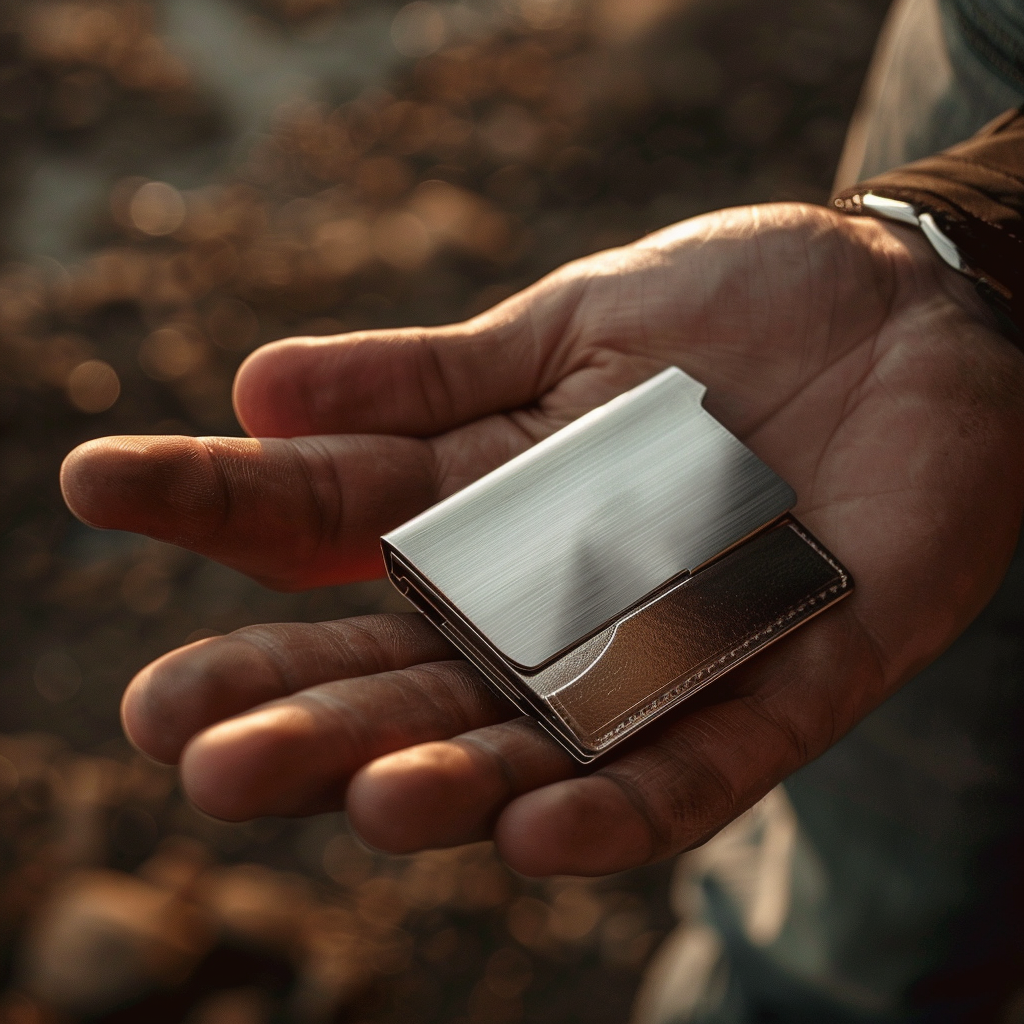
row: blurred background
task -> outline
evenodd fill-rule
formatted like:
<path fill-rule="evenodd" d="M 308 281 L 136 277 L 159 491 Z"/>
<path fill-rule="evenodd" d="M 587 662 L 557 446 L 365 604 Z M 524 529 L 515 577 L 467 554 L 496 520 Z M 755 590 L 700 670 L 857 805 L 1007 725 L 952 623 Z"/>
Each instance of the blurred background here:
<path fill-rule="evenodd" d="M 174 773 L 135 756 L 119 733 L 119 694 L 138 668 L 174 646 L 261 620 L 317 620 L 402 606 L 383 583 L 279 595 L 204 559 L 132 535 L 91 531 L 65 512 L 56 482 L 60 461 L 75 444 L 106 433 L 239 434 L 229 397 L 234 368 L 254 346 L 282 336 L 451 321 L 473 315 L 566 261 L 718 206 L 773 200 L 824 201 L 887 0 L 468 0 L 458 3 L 371 0 L 0 0 L 0 473 L 3 554 L 0 566 L 0 1023 L 23 1024 L 132 1021 L 243 1024 L 286 1022 L 624 1021 L 648 956 L 673 923 L 667 904 L 668 865 L 597 881 L 526 882 L 504 869 L 487 844 L 403 859 L 373 855 L 349 835 L 343 815 L 232 826 L 208 820 L 181 800 Z"/>

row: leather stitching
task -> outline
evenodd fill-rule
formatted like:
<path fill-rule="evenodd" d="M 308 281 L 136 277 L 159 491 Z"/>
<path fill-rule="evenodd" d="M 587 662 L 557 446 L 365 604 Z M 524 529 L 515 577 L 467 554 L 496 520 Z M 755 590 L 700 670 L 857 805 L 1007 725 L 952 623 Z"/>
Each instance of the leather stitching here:
<path fill-rule="evenodd" d="M 838 582 L 805 599 L 782 614 L 771 623 L 710 663 L 698 670 L 599 737 L 594 744 L 599 748 L 623 732 L 684 695 L 699 681 L 709 682 L 711 678 L 720 674 L 741 656 L 750 653 L 753 646 L 804 612 L 832 596 L 848 590 L 850 586 L 850 577 L 840 564 L 808 534 L 799 528 L 795 522 L 788 524 L 840 577 Z"/>

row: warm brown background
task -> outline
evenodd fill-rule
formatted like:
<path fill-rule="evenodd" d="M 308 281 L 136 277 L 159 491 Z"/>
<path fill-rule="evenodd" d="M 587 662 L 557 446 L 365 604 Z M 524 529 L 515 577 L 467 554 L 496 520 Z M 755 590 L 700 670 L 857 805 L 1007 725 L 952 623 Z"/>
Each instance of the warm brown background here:
<path fill-rule="evenodd" d="M 60 460 L 74 444 L 105 433 L 238 433 L 228 400 L 233 369 L 254 345 L 291 333 L 327 334 L 362 327 L 447 322 L 484 308 L 564 261 L 718 206 L 778 199 L 824 201 L 885 0 L 611 0 L 397 5 L 327 0 L 10 0 L 0 6 L 0 512 L 2 516 L 0 770 L 0 940 L 7 992 L 0 1000 L 0 1022 L 107 1020 L 250 1024 L 274 1021 L 622 1021 L 646 956 L 668 924 L 664 867 L 592 884 L 527 884 L 505 872 L 486 847 L 409 859 L 375 859 L 346 836 L 342 817 L 228 827 L 200 818 L 177 797 L 173 775 L 132 758 L 120 735 L 116 708 L 125 683 L 146 661 L 187 640 L 262 620 L 327 618 L 398 605 L 384 585 L 370 584 L 291 595 L 273 594 L 233 572 L 163 545 L 79 526 L 63 508 L 56 483 Z"/>

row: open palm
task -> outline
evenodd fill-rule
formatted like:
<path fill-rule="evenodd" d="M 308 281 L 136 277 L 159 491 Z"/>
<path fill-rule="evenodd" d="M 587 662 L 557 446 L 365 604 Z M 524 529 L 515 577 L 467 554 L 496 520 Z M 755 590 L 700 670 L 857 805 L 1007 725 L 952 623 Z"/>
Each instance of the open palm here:
<path fill-rule="evenodd" d="M 796 768 L 822 752 L 957 636 L 993 592 L 1014 548 L 1024 500 L 1024 359 L 995 330 L 967 284 L 939 263 L 916 233 L 811 207 L 780 204 L 714 213 L 572 264 L 474 320 L 448 327 L 282 342 L 257 351 L 238 372 L 235 408 L 253 439 L 113 438 L 89 443 L 70 455 L 62 475 L 69 504 L 89 524 L 140 531 L 200 551 L 273 585 L 295 589 L 382 574 L 378 536 L 589 410 L 674 363 L 708 386 L 706 407 L 796 489 L 798 516 L 846 563 L 858 584 L 854 597 L 785 639 L 584 772 L 531 722 L 516 715 L 418 616 L 374 616 L 333 623 L 252 627 L 172 652 L 140 673 L 125 696 L 124 719 L 133 741 L 156 758 L 181 761 L 185 789 L 204 810 L 225 817 L 309 813 L 347 805 L 355 825 L 371 843 L 397 852 L 494 836 L 510 864 L 527 873 L 603 873 L 626 868 L 702 842 Z"/>

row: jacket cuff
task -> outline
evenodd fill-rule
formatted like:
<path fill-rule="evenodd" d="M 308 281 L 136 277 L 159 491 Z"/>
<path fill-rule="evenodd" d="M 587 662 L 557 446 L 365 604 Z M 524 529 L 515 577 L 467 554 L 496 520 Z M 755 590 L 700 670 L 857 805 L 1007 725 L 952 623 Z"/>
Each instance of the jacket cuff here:
<path fill-rule="evenodd" d="M 1005 112 L 970 139 L 933 156 L 891 170 L 839 192 L 831 201 L 836 210 L 847 213 L 880 215 L 876 205 L 863 199 L 871 195 L 910 204 L 919 218 L 924 213 L 961 255 L 961 270 L 975 280 L 982 296 L 992 304 L 1018 345 L 1024 335 L 1024 107 Z M 940 251 L 946 261 L 956 264 Z"/>

